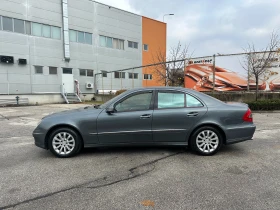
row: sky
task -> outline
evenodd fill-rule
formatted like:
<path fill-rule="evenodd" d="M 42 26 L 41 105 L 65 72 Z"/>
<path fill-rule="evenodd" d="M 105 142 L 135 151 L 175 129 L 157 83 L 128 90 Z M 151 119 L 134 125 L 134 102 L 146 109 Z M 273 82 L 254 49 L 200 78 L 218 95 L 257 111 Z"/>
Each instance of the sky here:
<path fill-rule="evenodd" d="M 192 56 L 206 56 L 218 53 L 222 54 L 227 53 L 235 53 L 242 52 L 248 43 L 254 43 L 258 50 L 264 49 L 269 41 L 269 37 L 274 29 L 280 36 L 280 0 L 96 0 L 99 2 L 107 4 L 118 8 L 161 21 L 164 14 L 174 13 L 174 16 L 165 16 L 165 21 L 167 24 L 167 50 L 171 47 L 175 47 L 179 41 L 184 45 L 189 45 Z"/>

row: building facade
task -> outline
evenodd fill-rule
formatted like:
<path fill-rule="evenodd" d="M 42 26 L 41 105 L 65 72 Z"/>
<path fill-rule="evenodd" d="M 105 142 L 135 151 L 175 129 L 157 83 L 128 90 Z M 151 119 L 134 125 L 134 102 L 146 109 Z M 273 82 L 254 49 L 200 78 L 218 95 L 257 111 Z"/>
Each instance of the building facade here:
<path fill-rule="evenodd" d="M 61 94 L 61 92 L 74 93 L 78 87 L 82 94 L 89 98 L 96 92 L 106 92 L 143 86 L 156 85 L 150 77 L 144 76 L 152 72 L 146 72 L 141 67 L 125 71 L 117 71 L 124 69 L 142 66 L 152 61 L 153 49 L 166 49 L 166 24 L 103 4 L 89 0 L 1 0 L 0 15 L 0 94 L 4 95 L 17 94 L 23 94 L 27 95 L 34 94 Z M 161 40 L 160 43 L 154 40 Z"/>

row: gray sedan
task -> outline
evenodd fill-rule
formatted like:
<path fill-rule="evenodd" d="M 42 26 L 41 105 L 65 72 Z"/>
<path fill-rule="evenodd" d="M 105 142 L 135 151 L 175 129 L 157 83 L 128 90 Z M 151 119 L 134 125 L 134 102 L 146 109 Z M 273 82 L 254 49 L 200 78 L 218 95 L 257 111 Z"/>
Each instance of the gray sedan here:
<path fill-rule="evenodd" d="M 53 114 L 43 118 L 33 133 L 36 145 L 41 148 L 48 149 L 55 155 L 59 157 L 70 157 L 80 152 L 82 148 L 87 147 L 141 145 L 167 145 L 188 146 L 199 154 L 204 155 L 210 155 L 214 154 L 224 145 L 230 144 L 252 139 L 254 133 L 256 128 L 253 122 L 251 111 L 246 104 L 238 103 L 225 103 L 205 94 L 188 89 L 182 88 L 166 87 L 158 88 L 143 88 L 126 91 L 100 106 L 94 106 L 68 111 Z"/>

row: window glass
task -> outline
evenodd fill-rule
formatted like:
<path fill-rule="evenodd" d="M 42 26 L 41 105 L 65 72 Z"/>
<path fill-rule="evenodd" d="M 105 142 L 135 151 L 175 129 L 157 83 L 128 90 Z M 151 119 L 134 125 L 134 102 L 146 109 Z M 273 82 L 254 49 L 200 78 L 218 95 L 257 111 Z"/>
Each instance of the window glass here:
<path fill-rule="evenodd" d="M 31 33 L 31 23 L 29 21 L 25 21 L 25 30 L 26 34 L 30 35 Z"/>
<path fill-rule="evenodd" d="M 49 67 L 49 74 L 56 75 L 57 73 L 57 67 Z"/>
<path fill-rule="evenodd" d="M 114 72 L 114 77 L 116 78 L 120 78 L 120 72 Z"/>
<path fill-rule="evenodd" d="M 148 51 L 148 45 L 146 44 L 145 43 L 143 47 L 144 51 Z"/>
<path fill-rule="evenodd" d="M 134 42 L 134 48 L 138 49 L 138 43 L 136 42 Z"/>
<path fill-rule="evenodd" d="M 2 30 L 2 20 L 1 19 L 2 17 L 0 15 L 0 30 Z"/>
<path fill-rule="evenodd" d="M 106 37 L 104 36 L 99 36 L 99 43 L 101 47 L 106 47 Z"/>
<path fill-rule="evenodd" d="M 35 74 L 43 74 L 43 67 L 41 66 L 34 66 L 35 70 Z"/>
<path fill-rule="evenodd" d="M 144 74 L 144 79 L 147 80 L 152 80 L 152 74 Z"/>
<path fill-rule="evenodd" d="M 88 33 L 85 33 L 85 43 L 90 44 L 92 44 L 92 34 Z"/>
<path fill-rule="evenodd" d="M 87 76 L 89 77 L 93 77 L 93 70 L 87 70 Z"/>
<path fill-rule="evenodd" d="M 141 94 L 134 95 L 117 104 L 115 107 L 116 110 L 119 111 L 127 111 L 144 110 L 148 110 L 150 107 L 152 97 L 152 93 L 139 93 Z"/>
<path fill-rule="evenodd" d="M 70 68 L 63 68 L 63 74 L 72 74 L 72 69 Z"/>
<path fill-rule="evenodd" d="M 4 17 L 2 17 L 3 28 L 3 30 L 12 31 L 13 31 L 13 23 L 12 18 Z"/>
<path fill-rule="evenodd" d="M 48 25 L 42 25 L 42 30 L 43 28 L 42 32 L 42 36 L 45 37 L 50 38 L 51 36 L 51 27 Z"/>
<path fill-rule="evenodd" d="M 134 79 L 138 79 L 138 73 L 134 73 Z"/>
<path fill-rule="evenodd" d="M 102 77 L 107 77 L 107 73 L 106 72 L 102 72 Z"/>
<path fill-rule="evenodd" d="M 128 73 L 129 75 L 129 79 L 132 79 L 133 77 L 133 73 Z"/>
<path fill-rule="evenodd" d="M 202 103 L 192 96 L 187 94 L 186 97 L 187 107 L 202 107 L 203 105 Z"/>
<path fill-rule="evenodd" d="M 110 48 L 114 47 L 113 46 L 113 42 L 112 38 L 108 37 L 107 38 L 106 46 Z"/>
<path fill-rule="evenodd" d="M 42 36 L 42 24 L 36 23 L 32 23 L 32 35 L 38 36 Z"/>
<path fill-rule="evenodd" d="M 52 38 L 57 39 L 61 39 L 61 29 L 58 27 L 52 26 L 52 30 L 51 28 L 52 34 Z"/>
<path fill-rule="evenodd" d="M 85 42 L 84 33 L 85 32 L 82 32 L 78 31 L 78 42 L 83 43 Z"/>
<path fill-rule="evenodd" d="M 118 45 L 119 40 L 117 39 L 113 39 L 113 48 L 118 49 L 119 49 L 119 43 Z"/>
<path fill-rule="evenodd" d="M 166 93 L 162 92 L 159 92 L 158 95 L 158 107 L 159 109 L 166 108 L 177 108 L 184 107 L 185 105 L 185 94 L 183 93 L 178 93 L 170 92 Z"/>
<path fill-rule="evenodd" d="M 124 40 L 119 40 L 119 49 L 124 50 Z"/>
<path fill-rule="evenodd" d="M 14 20 L 14 32 L 23 33 L 24 34 L 25 33 L 24 26 L 24 21 L 23 20 L 15 19 Z"/>
<path fill-rule="evenodd" d="M 86 76 L 86 70 L 84 69 L 80 69 L 80 76 Z"/>
<path fill-rule="evenodd" d="M 77 31 L 71 30 L 69 32 L 69 38 L 71 42 L 77 42 Z"/>
<path fill-rule="evenodd" d="M 128 47 L 131 48 L 133 47 L 133 43 L 130 41 L 128 41 Z"/>
<path fill-rule="evenodd" d="M 119 72 L 121 73 L 121 77 L 124 78 L 125 78 L 125 72 Z"/>

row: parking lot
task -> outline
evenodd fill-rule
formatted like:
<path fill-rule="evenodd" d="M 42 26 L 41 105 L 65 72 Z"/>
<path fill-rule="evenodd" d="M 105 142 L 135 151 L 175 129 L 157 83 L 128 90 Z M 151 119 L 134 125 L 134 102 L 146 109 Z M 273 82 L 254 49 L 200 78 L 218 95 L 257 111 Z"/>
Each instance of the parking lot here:
<path fill-rule="evenodd" d="M 198 156 L 185 148 L 171 147 L 112 148 L 86 149 L 78 156 L 66 159 L 58 159 L 48 151 L 35 147 L 32 132 L 42 117 L 51 113 L 68 109 L 72 109 L 87 105 L 68 105 L 59 104 L 53 105 L 0 108 L 0 209 L 122 209 L 193 209 L 280 209 L 280 112 L 270 113 L 254 113 L 254 122 L 258 126 L 253 141 L 248 141 L 233 145 L 225 146 L 216 155 L 209 157 Z"/>

